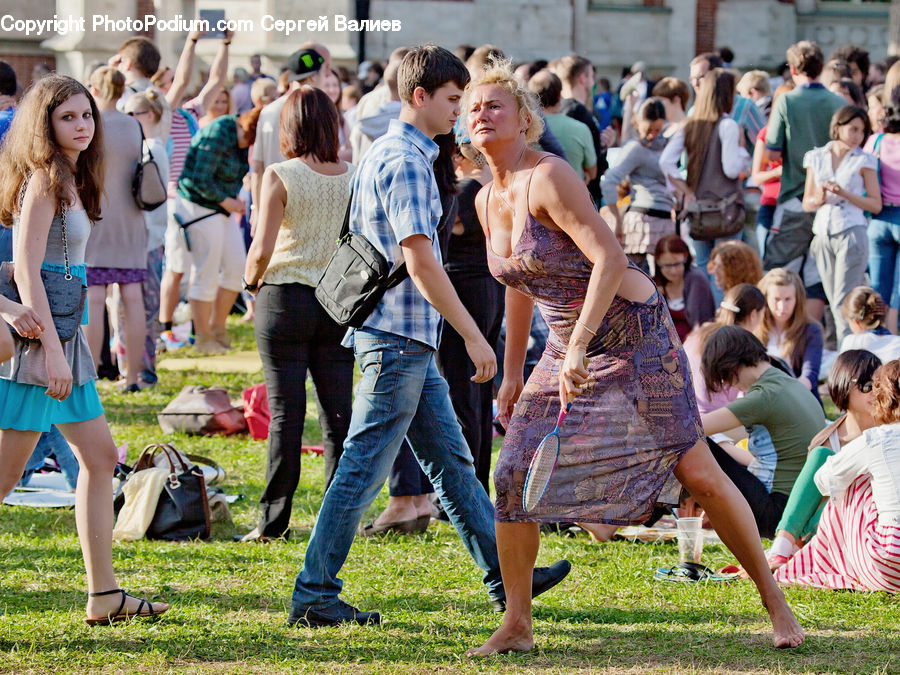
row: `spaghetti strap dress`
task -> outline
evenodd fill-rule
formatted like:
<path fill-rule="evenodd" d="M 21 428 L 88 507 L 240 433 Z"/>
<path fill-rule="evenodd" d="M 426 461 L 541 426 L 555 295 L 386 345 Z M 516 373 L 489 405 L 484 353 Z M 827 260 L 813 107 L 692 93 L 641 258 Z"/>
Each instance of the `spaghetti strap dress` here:
<path fill-rule="evenodd" d="M 560 451 L 557 467 L 541 501 L 529 512 L 523 511 L 523 489 L 530 462 L 543 436 L 553 431 L 559 411 L 558 376 L 571 333 L 582 309 L 593 265 L 565 232 L 544 227 L 529 211 L 522 234 L 508 258 L 496 254 L 487 240 L 489 268 L 498 281 L 534 299 L 550 330 L 545 350 L 519 397 L 504 440 L 494 476 L 496 493 L 495 518 L 501 522 L 597 522 L 621 525 L 642 523 L 651 513 L 662 488 L 683 454 L 704 436 L 692 385 L 689 364 L 663 298 L 657 291 L 647 302 L 630 301 L 617 295 L 587 349 L 589 378 L 560 429 Z M 529 175 L 526 191 L 526 203 L 531 179 Z"/>
<path fill-rule="evenodd" d="M 15 352 L 12 358 L 0 365 L 0 428 L 24 431 L 49 431 L 51 425 L 87 421 L 102 415 L 104 411 L 95 386 L 96 372 L 84 332 L 80 329 L 73 338 L 63 344 L 64 355 L 72 371 L 73 385 L 71 394 L 62 402 L 45 395 L 48 384 L 44 350 L 40 341 L 15 340 Z M 68 210 L 66 217 L 66 227 L 70 273 L 86 283 L 86 271 L 84 263 L 84 252 L 91 229 L 91 224 L 84 210 Z M 51 222 L 42 269 L 65 273 L 65 255 L 62 242 L 62 216 L 58 215 Z M 18 236 L 18 224 L 14 223 L 13 229 L 14 241 Z M 87 306 L 80 324 L 87 324 Z"/>

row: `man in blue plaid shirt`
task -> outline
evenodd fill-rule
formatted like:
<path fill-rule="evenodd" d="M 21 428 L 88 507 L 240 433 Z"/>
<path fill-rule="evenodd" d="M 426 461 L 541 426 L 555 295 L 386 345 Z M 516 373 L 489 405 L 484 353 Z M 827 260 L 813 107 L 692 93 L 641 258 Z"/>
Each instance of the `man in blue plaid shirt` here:
<path fill-rule="evenodd" d="M 462 62 L 444 48 L 428 45 L 414 49 L 404 59 L 397 74 L 402 105 L 401 115 L 367 152 L 354 177 L 350 230 L 361 233 L 392 263 L 404 259 L 410 276 L 387 293 L 361 328 L 349 331 L 345 344 L 353 347 L 362 375 L 356 394 L 349 432 L 335 476 L 325 495 L 293 592 L 290 623 L 311 626 L 380 622 L 379 612 L 362 612 L 339 599 L 343 583 L 337 576 L 348 554 L 362 516 L 382 488 L 403 440 L 407 438 L 471 556 L 482 570 L 490 598 L 498 610 L 506 604 L 496 547 L 492 503 L 475 475 L 472 456 L 456 419 L 446 383 L 435 364 L 442 315 L 461 335 L 476 369 L 475 382 L 490 380 L 498 370 L 494 353 L 459 299 L 444 270 L 436 230 L 442 211 L 432 166 L 439 150 L 432 137 L 450 132 L 458 116 L 462 90 L 470 79 Z M 535 569 L 533 595 L 553 587 L 569 572 L 567 560 L 550 567 Z"/>

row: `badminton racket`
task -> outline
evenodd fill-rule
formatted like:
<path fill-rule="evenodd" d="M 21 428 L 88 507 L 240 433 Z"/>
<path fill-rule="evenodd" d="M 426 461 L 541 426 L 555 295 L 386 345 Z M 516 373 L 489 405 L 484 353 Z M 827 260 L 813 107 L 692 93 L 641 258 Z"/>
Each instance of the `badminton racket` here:
<path fill-rule="evenodd" d="M 555 429 L 544 437 L 531 461 L 525 480 L 523 496 L 523 509 L 529 513 L 539 502 L 545 493 L 557 464 L 560 448 L 560 428 L 570 409 L 575 396 L 574 393 L 568 393 L 566 407 L 560 411 Z"/>

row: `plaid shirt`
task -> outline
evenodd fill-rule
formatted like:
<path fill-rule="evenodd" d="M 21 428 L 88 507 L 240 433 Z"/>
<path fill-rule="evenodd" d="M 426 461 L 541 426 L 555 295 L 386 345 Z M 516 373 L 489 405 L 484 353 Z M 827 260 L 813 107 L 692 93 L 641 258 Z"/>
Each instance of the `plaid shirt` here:
<path fill-rule="evenodd" d="M 238 148 L 236 116 L 223 116 L 216 119 L 198 131 L 191 142 L 178 183 L 177 193 L 195 204 L 227 214 L 219 203 L 229 197 L 236 197 L 241 187 L 243 178 L 249 169 L 247 148 Z"/>
<path fill-rule="evenodd" d="M 435 234 L 442 210 L 432 165 L 439 152 L 438 146 L 422 132 L 406 122 L 392 119 L 387 133 L 376 141 L 365 154 L 357 170 L 352 183 L 353 194 L 349 227 L 351 231 L 363 234 L 392 265 L 403 257 L 400 242 L 413 235 L 422 234 L 432 240 L 432 248 L 437 261 L 442 264 L 439 242 Z M 441 316 L 424 298 L 411 279 L 407 278 L 395 288 L 389 289 L 363 326 L 409 338 L 437 349 Z M 344 341 L 345 346 L 352 346 L 352 328 Z"/>
<path fill-rule="evenodd" d="M 766 116 L 762 110 L 750 99 L 739 95 L 735 95 L 733 107 L 730 115 L 738 124 L 744 132 L 745 136 L 746 146 L 751 155 L 758 135 L 760 131 L 767 124 Z"/>

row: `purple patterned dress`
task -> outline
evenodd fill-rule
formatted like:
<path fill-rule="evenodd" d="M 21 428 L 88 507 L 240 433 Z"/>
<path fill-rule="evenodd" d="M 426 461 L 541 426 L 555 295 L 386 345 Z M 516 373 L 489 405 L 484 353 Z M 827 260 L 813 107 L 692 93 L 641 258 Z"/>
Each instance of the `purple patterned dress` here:
<path fill-rule="evenodd" d="M 522 235 L 508 259 L 495 254 L 488 243 L 488 260 L 491 273 L 500 281 L 534 299 L 550 329 L 546 349 L 523 390 L 510 421 L 494 475 L 497 521 L 600 522 L 621 525 L 637 524 L 649 517 L 661 489 L 680 459 L 703 435 L 686 357 L 665 304 L 658 292 L 647 303 L 633 302 L 616 295 L 587 351 L 590 377 L 562 425 L 559 462 L 544 496 L 533 510 L 526 513 L 522 506 L 523 487 L 531 458 L 543 437 L 554 429 L 559 410 L 558 375 L 568 342 L 584 301 L 592 265 L 567 234 L 544 227 L 529 212 Z"/>

